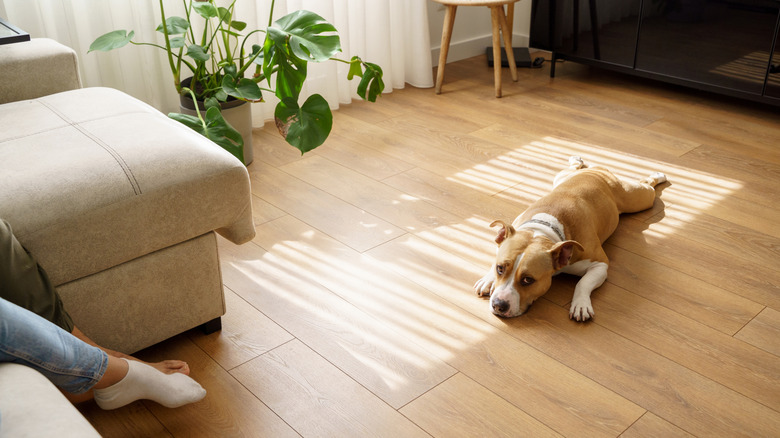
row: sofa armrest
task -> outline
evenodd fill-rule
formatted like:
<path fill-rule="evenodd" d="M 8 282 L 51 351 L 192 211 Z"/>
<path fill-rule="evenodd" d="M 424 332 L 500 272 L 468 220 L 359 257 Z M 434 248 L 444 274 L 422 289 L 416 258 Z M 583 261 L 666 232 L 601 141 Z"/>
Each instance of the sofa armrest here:
<path fill-rule="evenodd" d="M 81 88 L 81 82 L 76 54 L 74 50 L 51 39 L 40 38 L 24 42 L 0 45 L 0 104 L 9 102 L 36 98 L 64 91 Z"/>
<path fill-rule="evenodd" d="M 17 363 L 0 363 L 0 436 L 9 437 L 99 438 L 100 434 L 96 430 L 50 381 L 32 368 Z"/>

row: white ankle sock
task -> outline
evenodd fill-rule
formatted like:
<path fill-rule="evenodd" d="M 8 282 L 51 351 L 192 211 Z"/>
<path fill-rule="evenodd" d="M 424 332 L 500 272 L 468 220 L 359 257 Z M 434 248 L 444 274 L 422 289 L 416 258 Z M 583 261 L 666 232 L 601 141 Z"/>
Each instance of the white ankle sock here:
<path fill-rule="evenodd" d="M 180 373 L 165 374 L 150 366 L 134 360 L 126 360 L 129 366 L 128 373 L 122 380 L 106 388 L 94 390 L 94 399 L 100 408 L 106 410 L 119 408 L 140 399 L 146 399 L 154 401 L 166 407 L 173 408 L 198 401 L 205 397 L 206 391 L 193 379 Z"/>

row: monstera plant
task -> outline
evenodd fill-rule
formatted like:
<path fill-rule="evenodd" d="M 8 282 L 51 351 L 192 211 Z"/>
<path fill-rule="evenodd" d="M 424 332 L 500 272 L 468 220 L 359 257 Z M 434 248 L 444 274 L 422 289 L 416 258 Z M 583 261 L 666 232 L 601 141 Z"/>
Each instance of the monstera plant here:
<path fill-rule="evenodd" d="M 268 27 L 249 31 L 245 22 L 236 20 L 234 16 L 235 0 L 226 7 L 219 6 L 215 0 L 183 0 L 184 16 L 166 16 L 163 0 L 159 0 L 161 23 L 158 27 L 162 42 L 134 42 L 135 31 L 118 30 L 102 35 L 93 42 L 88 51 L 109 51 L 130 44 L 156 47 L 164 51 L 173 74 L 173 82 L 178 94 L 190 96 L 194 101 L 202 102 L 206 114 L 196 109 L 196 116 L 174 113 L 168 115 L 199 132 L 242 160 L 244 144 L 240 134 L 223 119 L 220 103 L 236 99 L 253 102 L 262 102 L 267 92 L 275 95 L 279 100 L 274 113 L 277 127 L 287 142 L 304 153 L 321 145 L 329 135 L 332 124 L 332 114 L 326 100 L 319 94 L 312 94 L 302 104 L 300 94 L 307 75 L 308 62 L 336 61 L 349 64 L 348 78 L 361 77 L 357 90 L 361 98 L 374 102 L 384 89 L 381 68 L 356 56 L 347 61 L 334 57 L 342 50 L 336 27 L 311 11 L 299 10 L 273 21 L 273 1 L 269 14 Z M 262 36 L 263 45 L 251 44 L 252 40 L 261 41 L 257 34 Z"/>

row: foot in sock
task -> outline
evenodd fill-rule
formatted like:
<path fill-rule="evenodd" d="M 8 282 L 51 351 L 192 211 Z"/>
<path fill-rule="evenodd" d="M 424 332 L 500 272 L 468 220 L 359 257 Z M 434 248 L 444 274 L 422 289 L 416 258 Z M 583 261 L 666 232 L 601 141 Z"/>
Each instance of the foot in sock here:
<path fill-rule="evenodd" d="M 99 407 L 106 410 L 119 408 L 140 399 L 148 399 L 167 407 L 172 408 L 199 401 L 205 397 L 206 391 L 193 379 L 181 373 L 164 374 L 153 367 L 141 362 L 132 360 L 120 359 L 128 362 L 128 370 L 126 376 L 116 383 L 103 389 L 94 389 L 94 398 Z"/>

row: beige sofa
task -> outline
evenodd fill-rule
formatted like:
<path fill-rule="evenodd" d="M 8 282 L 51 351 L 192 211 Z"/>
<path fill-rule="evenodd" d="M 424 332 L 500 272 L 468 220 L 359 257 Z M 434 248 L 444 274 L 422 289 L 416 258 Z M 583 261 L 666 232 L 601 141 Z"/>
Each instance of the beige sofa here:
<path fill-rule="evenodd" d="M 249 179 L 246 168 L 223 149 L 144 103 L 118 91 L 106 88 L 81 88 L 75 52 L 49 39 L 34 39 L 28 42 L 0 46 L 0 217 L 8 221 L 20 241 L 49 273 L 77 327 L 100 344 L 129 354 L 204 323 L 211 330 L 219 328 L 219 319 L 225 310 L 215 231 L 238 245 L 254 237 Z"/>

